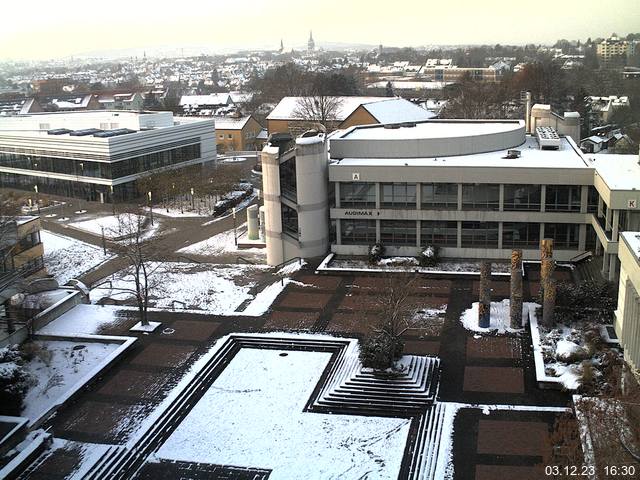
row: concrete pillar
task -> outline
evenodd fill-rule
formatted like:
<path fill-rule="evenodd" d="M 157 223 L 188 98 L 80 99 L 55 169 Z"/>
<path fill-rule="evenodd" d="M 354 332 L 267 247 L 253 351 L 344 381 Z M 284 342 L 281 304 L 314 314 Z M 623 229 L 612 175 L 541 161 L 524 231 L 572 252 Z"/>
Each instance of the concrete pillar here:
<path fill-rule="evenodd" d="M 616 209 L 614 211 L 613 209 L 612 220 L 612 233 L 611 240 L 615 242 L 619 241 L 618 240 L 618 234 L 620 218 L 620 210 Z"/>
<path fill-rule="evenodd" d="M 605 217 L 605 231 L 610 231 L 612 226 L 612 212 L 611 208 L 607 208 L 606 214 Z"/>
<path fill-rule="evenodd" d="M 341 219 L 336 219 L 336 245 L 340 245 L 342 244 L 341 241 L 342 234 L 341 229 Z"/>
<path fill-rule="evenodd" d="M 376 221 L 375 219 L 376 225 L 376 243 L 381 243 L 381 226 L 380 221 L 378 218 Z"/>
<path fill-rule="evenodd" d="M 609 273 L 610 254 L 604 252 L 602 258 L 602 268 L 601 272 L 603 277 L 607 278 Z"/>
<path fill-rule="evenodd" d="M 584 184 L 581 188 L 581 200 L 580 213 L 584 213 L 583 214 L 587 213 L 588 207 L 588 186 Z"/>
<path fill-rule="evenodd" d="M 462 221 L 458 221 L 457 224 L 457 248 L 461 248 L 462 246 Z"/>
<path fill-rule="evenodd" d="M 479 317 L 478 319 L 480 328 L 488 328 L 490 324 L 491 287 L 491 262 L 482 262 L 480 271 L 479 294 L 479 302 L 478 311 Z"/>
<path fill-rule="evenodd" d="M 340 193 L 340 189 L 341 183 L 339 182 L 335 182 L 335 204 L 336 208 L 341 208 Z"/>
<path fill-rule="evenodd" d="M 599 239 L 599 238 L 596 237 L 596 241 L 595 252 L 594 251 L 595 256 L 597 256 L 601 255 L 602 251 L 602 245 Z"/>
<path fill-rule="evenodd" d="M 503 247 L 503 222 L 499 222 L 498 225 L 498 249 L 502 249 Z"/>
<path fill-rule="evenodd" d="M 265 236 L 267 255 L 267 264 L 272 265 L 278 265 L 284 261 L 284 249 L 282 237 L 282 220 L 280 194 L 280 176 L 279 151 L 278 147 L 266 145 L 261 154 L 262 168 L 263 175 L 262 179 L 265 214 Z"/>
<path fill-rule="evenodd" d="M 603 212 L 604 209 L 603 208 L 604 204 L 603 200 L 601 196 L 598 196 L 597 217 L 598 215 L 599 219 L 601 217 L 604 215 Z"/>
<path fill-rule="evenodd" d="M 555 307 L 556 303 L 557 285 L 555 279 L 550 279 L 545 286 L 543 300 L 543 316 L 542 320 L 543 324 L 547 327 L 552 327 L 555 322 Z"/>
<path fill-rule="evenodd" d="M 516 329 L 522 328 L 523 324 L 522 320 L 523 296 L 522 260 L 522 250 L 512 250 L 511 257 L 510 297 L 510 324 L 511 328 Z"/>
<path fill-rule="evenodd" d="M 416 209 L 419 210 L 421 209 L 421 185 L 422 184 L 418 183 L 416 185 Z"/>
<path fill-rule="evenodd" d="M 259 237 L 259 216 L 258 205 L 252 205 L 247 208 L 247 235 L 249 240 L 257 240 Z"/>
<path fill-rule="evenodd" d="M 500 184 L 499 187 L 499 210 L 500 212 L 504 211 L 504 184 Z"/>
<path fill-rule="evenodd" d="M 579 243 L 578 247 L 579 251 L 584 251 L 586 248 L 587 224 L 581 224 L 579 227 Z"/>
<path fill-rule="evenodd" d="M 381 191 L 382 187 L 380 183 L 376 183 L 375 185 L 376 199 L 376 209 L 380 211 L 381 205 L 381 201 L 382 193 Z"/>
<path fill-rule="evenodd" d="M 463 184 L 458 184 L 457 200 L 458 202 L 457 210 L 460 211 L 462 210 L 463 198 Z"/>
<path fill-rule="evenodd" d="M 610 255 L 609 264 L 608 280 L 611 282 L 615 282 L 617 275 L 617 255 Z"/>
<path fill-rule="evenodd" d="M 546 185 L 541 185 L 541 212 L 545 212 L 546 210 Z"/>
<path fill-rule="evenodd" d="M 264 205 L 259 207 L 259 239 L 264 242 L 266 237 L 265 231 L 266 227 L 265 214 L 266 216 Z"/>

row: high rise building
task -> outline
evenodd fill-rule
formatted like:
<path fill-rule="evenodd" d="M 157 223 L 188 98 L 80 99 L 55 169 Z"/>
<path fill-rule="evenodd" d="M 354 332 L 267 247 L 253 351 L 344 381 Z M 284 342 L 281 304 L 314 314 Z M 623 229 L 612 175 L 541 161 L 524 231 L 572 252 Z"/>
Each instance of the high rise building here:
<path fill-rule="evenodd" d="M 310 34 L 308 42 L 308 51 L 314 51 L 315 49 L 315 43 L 312 35 L 312 31 L 310 31 Z"/>

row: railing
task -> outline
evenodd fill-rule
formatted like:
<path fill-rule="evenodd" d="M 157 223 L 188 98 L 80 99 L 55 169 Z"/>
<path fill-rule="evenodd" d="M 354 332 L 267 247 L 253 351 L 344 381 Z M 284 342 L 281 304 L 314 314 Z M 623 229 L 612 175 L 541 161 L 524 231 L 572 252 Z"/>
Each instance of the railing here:
<path fill-rule="evenodd" d="M 294 257 L 292 258 L 287 260 L 279 264 L 274 267 L 276 273 L 280 271 L 283 267 L 294 262 L 294 261 L 298 261 L 301 266 L 304 260 L 302 257 Z M 281 276 L 281 285 L 284 285 L 284 276 Z"/>
<path fill-rule="evenodd" d="M 244 263 L 252 265 L 256 265 L 254 264 L 256 263 L 246 258 L 241 256 L 237 256 L 236 263 Z"/>

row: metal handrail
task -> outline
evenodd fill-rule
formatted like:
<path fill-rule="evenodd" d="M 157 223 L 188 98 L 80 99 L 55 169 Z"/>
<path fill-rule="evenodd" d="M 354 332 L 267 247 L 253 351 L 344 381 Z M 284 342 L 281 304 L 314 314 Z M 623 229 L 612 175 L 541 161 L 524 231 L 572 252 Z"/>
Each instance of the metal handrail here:
<path fill-rule="evenodd" d="M 256 263 L 246 258 L 241 256 L 237 256 L 236 263 L 240 263 L 240 261 L 241 259 L 244 263 L 252 265 L 255 265 Z"/>

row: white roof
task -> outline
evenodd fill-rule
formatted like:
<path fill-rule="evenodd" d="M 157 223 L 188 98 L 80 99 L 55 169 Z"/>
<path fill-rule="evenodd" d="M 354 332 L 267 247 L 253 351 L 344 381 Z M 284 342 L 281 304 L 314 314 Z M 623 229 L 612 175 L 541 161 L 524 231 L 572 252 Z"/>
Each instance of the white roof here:
<path fill-rule="evenodd" d="M 246 116 L 238 118 L 223 116 L 214 116 L 212 117 L 215 121 L 215 126 L 217 130 L 240 130 L 244 127 L 251 117 L 250 116 Z"/>
<path fill-rule="evenodd" d="M 451 157 L 425 158 L 348 158 L 332 162 L 332 165 L 349 166 L 417 166 L 474 167 L 525 168 L 544 168 L 581 169 L 589 167 L 583 159 L 566 138 L 561 138 L 560 148 L 556 150 L 541 150 L 535 137 L 527 136 L 524 144 L 514 148 L 521 152 L 521 157 L 513 159 L 505 158 L 509 149 L 477 154 L 455 156 Z M 399 130 L 387 130 L 393 132 Z"/>
<path fill-rule="evenodd" d="M 389 97 L 376 97 L 354 96 L 341 96 L 341 103 L 335 116 L 337 121 L 343 121 L 357 109 L 360 105 L 389 100 Z M 298 107 L 301 97 L 284 97 L 267 117 L 268 120 L 289 120 L 296 119 L 295 111 Z"/>
<path fill-rule="evenodd" d="M 386 124 L 406 122 L 418 122 L 431 119 L 436 116 L 434 113 L 424 109 L 402 98 L 395 98 L 385 101 L 365 104 L 363 106 L 371 115 L 377 119 L 379 123 Z"/>
<path fill-rule="evenodd" d="M 620 234 L 626 240 L 629 245 L 632 252 L 637 260 L 640 260 L 640 232 L 624 232 Z"/>
<path fill-rule="evenodd" d="M 616 154 L 597 154 L 593 155 L 587 155 L 588 158 L 593 160 L 592 165 L 595 167 L 597 172 L 608 186 L 610 190 L 627 190 L 640 189 L 640 168 L 639 159 L 637 154 L 628 155 Z"/>
<path fill-rule="evenodd" d="M 228 105 L 231 101 L 231 96 L 227 93 L 217 93 L 219 94 L 199 95 L 183 95 L 180 101 L 180 105 L 197 105 L 201 106 L 208 105 Z"/>
<path fill-rule="evenodd" d="M 357 127 L 343 135 L 341 138 L 361 140 L 385 140 L 390 139 L 405 140 L 470 137 L 491 134 L 510 132 L 519 127 L 520 123 L 513 121 L 500 122 L 460 121 L 433 121 L 435 122 L 419 123 L 414 126 L 403 128 L 363 127 Z M 416 107 L 426 113 L 431 113 L 419 107 Z M 391 124 L 400 122 L 387 122 Z"/>

